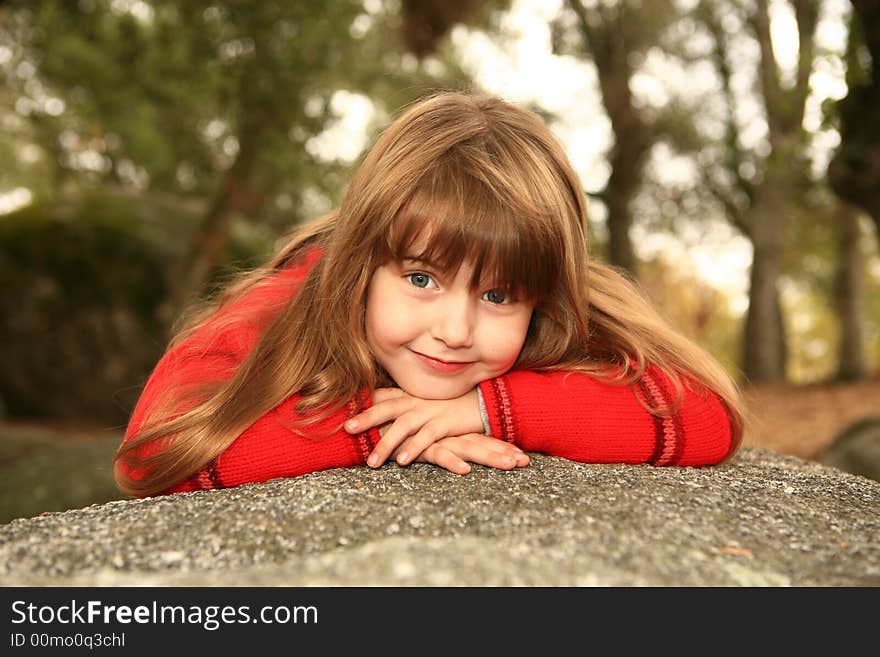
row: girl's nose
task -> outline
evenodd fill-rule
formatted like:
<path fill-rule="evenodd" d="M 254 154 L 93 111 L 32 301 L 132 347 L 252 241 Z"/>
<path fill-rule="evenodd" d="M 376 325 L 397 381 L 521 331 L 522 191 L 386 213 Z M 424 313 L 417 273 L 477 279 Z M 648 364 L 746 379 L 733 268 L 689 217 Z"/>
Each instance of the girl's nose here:
<path fill-rule="evenodd" d="M 433 337 L 441 341 L 449 348 L 467 348 L 473 345 L 474 309 L 470 299 L 456 298 L 450 298 L 446 304 L 440 304 L 433 318 L 431 333 Z"/>

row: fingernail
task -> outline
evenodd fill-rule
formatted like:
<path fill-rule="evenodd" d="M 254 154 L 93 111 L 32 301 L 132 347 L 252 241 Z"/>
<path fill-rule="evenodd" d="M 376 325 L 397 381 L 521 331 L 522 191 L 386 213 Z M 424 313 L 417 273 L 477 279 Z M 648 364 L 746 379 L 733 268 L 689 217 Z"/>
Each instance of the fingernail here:
<path fill-rule="evenodd" d="M 377 467 L 378 463 L 378 458 L 375 454 L 371 454 L 368 459 L 367 462 L 369 466 L 373 467 Z"/>
<path fill-rule="evenodd" d="M 345 423 L 346 428 L 350 431 L 356 430 L 358 425 L 358 423 L 354 420 L 350 420 Z"/>
<path fill-rule="evenodd" d="M 397 460 L 397 462 L 401 465 L 405 465 L 408 461 L 409 457 L 407 453 L 406 452 L 402 452 L 398 455 Z"/>

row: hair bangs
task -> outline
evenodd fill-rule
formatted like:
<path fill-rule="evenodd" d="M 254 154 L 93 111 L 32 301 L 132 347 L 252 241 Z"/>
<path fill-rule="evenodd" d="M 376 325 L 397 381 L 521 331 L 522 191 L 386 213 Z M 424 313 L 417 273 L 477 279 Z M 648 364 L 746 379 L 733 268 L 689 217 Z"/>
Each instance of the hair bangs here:
<path fill-rule="evenodd" d="M 445 175 L 442 166 L 426 174 L 393 219 L 384 248 L 386 258 L 401 261 L 406 258 L 414 258 L 432 264 L 444 273 L 455 274 L 465 261 L 474 268 L 469 284 L 472 289 L 488 286 L 504 288 L 517 295 L 534 300 L 545 298 L 557 286 L 563 254 L 563 238 L 554 230 L 559 223 L 540 215 L 530 200 L 509 192 L 503 198 L 484 181 L 466 174 Z"/>

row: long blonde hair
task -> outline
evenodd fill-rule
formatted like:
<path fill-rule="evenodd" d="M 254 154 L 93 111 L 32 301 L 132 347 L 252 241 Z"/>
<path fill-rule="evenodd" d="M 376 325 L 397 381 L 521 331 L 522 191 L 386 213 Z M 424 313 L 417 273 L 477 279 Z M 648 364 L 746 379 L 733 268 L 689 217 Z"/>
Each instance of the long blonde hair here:
<path fill-rule="evenodd" d="M 338 210 L 298 229 L 266 266 L 248 273 L 212 303 L 196 308 L 170 343 L 166 354 L 200 329 L 235 330 L 236 322 L 261 322 L 261 337 L 248 356 L 215 382 L 181 383 L 180 389 L 166 390 L 138 432 L 119 448 L 116 471 L 117 484 L 128 493 L 141 496 L 160 492 L 188 478 L 218 456 L 253 422 L 296 392 L 301 393 L 300 410 L 312 412 L 294 431 L 334 412 L 353 399 L 364 401 L 364 391 L 392 383 L 368 350 L 364 325 L 365 292 L 376 267 L 401 256 L 419 235 L 429 232 L 427 260 L 444 263 L 453 272 L 465 260 L 474 263 L 473 287 L 488 273 L 533 297 L 538 302 L 515 369 L 578 371 L 624 385 L 638 381 L 648 364 L 658 367 L 675 383 L 676 403 L 667 408 L 646 407 L 656 415 L 672 413 L 682 394 L 682 373 L 722 397 L 733 424 L 734 452 L 742 433 L 741 401 L 734 382 L 711 356 L 669 326 L 624 274 L 588 259 L 586 205 L 582 186 L 559 143 L 538 115 L 492 96 L 440 92 L 417 103 L 390 125 L 363 159 Z M 272 274 L 291 265 L 315 246 L 323 252 L 296 293 L 260 320 L 228 311 L 243 294 L 270 282 Z M 121 463 L 143 473 L 131 477 Z"/>

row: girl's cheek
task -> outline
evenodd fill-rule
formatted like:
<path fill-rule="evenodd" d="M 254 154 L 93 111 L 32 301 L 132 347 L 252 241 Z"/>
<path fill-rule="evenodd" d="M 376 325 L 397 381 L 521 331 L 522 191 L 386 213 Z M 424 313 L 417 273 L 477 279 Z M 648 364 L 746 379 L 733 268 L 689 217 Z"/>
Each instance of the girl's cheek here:
<path fill-rule="evenodd" d="M 487 345 L 483 353 L 486 360 L 497 366 L 508 368 L 516 361 L 522 348 L 524 337 L 521 340 L 519 335 L 515 331 L 514 335 L 501 335 Z"/>

